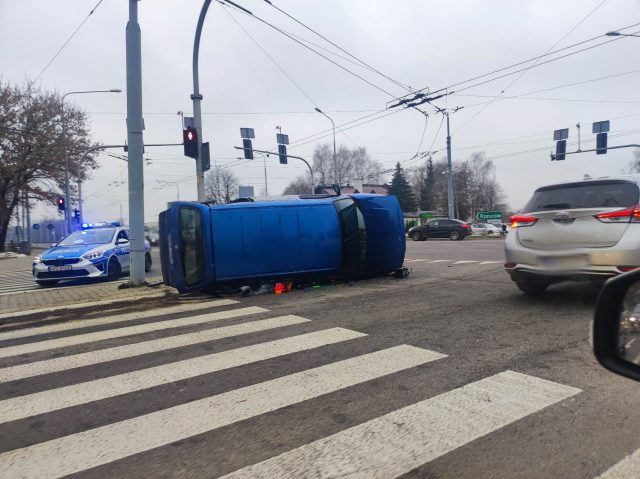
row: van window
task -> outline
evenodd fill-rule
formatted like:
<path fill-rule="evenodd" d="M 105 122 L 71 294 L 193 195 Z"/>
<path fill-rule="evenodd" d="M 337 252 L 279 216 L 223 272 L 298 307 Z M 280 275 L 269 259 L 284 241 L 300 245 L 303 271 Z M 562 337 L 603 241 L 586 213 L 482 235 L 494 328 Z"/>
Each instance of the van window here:
<path fill-rule="evenodd" d="M 549 186 L 538 189 L 522 211 L 524 213 L 541 211 L 574 209 L 583 208 L 623 208 L 638 205 L 639 197 L 638 186 L 632 182 L 613 180 L 597 181 L 565 184 Z"/>
<path fill-rule="evenodd" d="M 345 273 L 356 274 L 360 274 L 365 263 L 366 255 L 366 235 L 364 218 L 360 210 L 353 199 L 349 198 L 334 201 L 334 207 L 336 208 L 340 222 L 342 237 L 343 247 L 342 268 Z"/>
<path fill-rule="evenodd" d="M 185 284 L 188 286 L 193 286 L 203 281 L 204 277 L 204 251 L 201 215 L 200 211 L 194 208 L 188 207 L 181 207 L 180 212 L 180 252 Z"/>

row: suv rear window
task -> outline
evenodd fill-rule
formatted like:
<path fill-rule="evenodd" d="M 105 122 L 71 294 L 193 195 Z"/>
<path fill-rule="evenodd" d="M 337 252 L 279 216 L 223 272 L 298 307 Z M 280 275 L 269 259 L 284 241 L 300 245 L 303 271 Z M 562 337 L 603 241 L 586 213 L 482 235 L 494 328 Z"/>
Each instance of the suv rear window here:
<path fill-rule="evenodd" d="M 633 182 L 610 180 L 597 181 L 566 184 L 549 186 L 538 189 L 522 211 L 524 213 L 543 211 L 547 210 L 589 208 L 622 208 L 637 205 L 639 201 L 639 193 L 638 186 Z"/>

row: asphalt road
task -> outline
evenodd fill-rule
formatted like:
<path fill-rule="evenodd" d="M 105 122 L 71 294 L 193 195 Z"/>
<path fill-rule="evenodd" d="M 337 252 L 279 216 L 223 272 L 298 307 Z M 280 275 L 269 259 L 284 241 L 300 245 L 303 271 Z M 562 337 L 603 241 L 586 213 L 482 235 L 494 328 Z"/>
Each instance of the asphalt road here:
<path fill-rule="evenodd" d="M 7 294 L 42 289 L 48 289 L 37 284 L 33 278 L 31 271 L 31 265 L 33 258 L 36 254 L 27 257 L 6 259 L 0 262 L 0 294 Z M 147 273 L 147 277 L 161 277 L 160 258 L 158 248 L 152 248 L 152 266 L 151 271 Z M 77 279 L 79 280 L 64 281 L 57 284 L 55 288 L 80 287 L 87 284 L 93 284 L 97 281 L 102 280 L 90 279 Z"/>
<path fill-rule="evenodd" d="M 640 384 L 609 373 L 598 365 L 588 345 L 588 328 L 597 292 L 589 285 L 563 284 L 552 286 L 542 298 L 522 295 L 502 270 L 502 240 L 428 241 L 408 244 L 406 265 L 413 271 L 406 280 L 378 279 L 283 294 L 236 298 L 234 304 L 206 303 L 212 308 L 163 314 L 149 310 L 148 317 L 110 316 L 107 311 L 87 322 L 0 334 L 0 477 L 85 477 L 170 478 L 230 477 L 489 478 L 594 478 L 639 449 Z M 637 477 L 638 470 L 621 463 L 630 475 L 624 477 L 620 469 L 609 472 L 606 478 Z"/>

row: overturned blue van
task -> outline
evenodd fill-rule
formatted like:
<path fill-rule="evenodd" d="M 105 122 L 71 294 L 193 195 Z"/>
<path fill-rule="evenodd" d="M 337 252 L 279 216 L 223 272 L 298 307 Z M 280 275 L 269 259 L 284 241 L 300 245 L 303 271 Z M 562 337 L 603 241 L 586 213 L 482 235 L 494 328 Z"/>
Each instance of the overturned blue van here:
<path fill-rule="evenodd" d="M 370 277 L 392 273 L 403 265 L 405 251 L 405 239 L 403 215 L 396 197 L 369 194 L 334 195 L 314 195 L 258 199 L 223 205 L 213 205 L 191 202 L 175 202 L 159 216 L 162 273 L 165 283 L 177 289 L 182 293 L 236 284 L 246 284 L 257 281 L 309 277 Z"/>

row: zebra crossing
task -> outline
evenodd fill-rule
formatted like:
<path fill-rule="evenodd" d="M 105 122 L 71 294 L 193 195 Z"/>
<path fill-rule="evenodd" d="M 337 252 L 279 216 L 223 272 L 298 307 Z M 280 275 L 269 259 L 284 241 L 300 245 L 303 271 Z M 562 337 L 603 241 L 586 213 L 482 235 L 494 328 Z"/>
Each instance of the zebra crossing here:
<path fill-rule="evenodd" d="M 468 265 L 475 264 L 484 266 L 489 265 L 500 265 L 504 263 L 504 261 L 482 260 L 460 260 L 438 259 L 416 258 L 412 259 L 408 258 L 409 259 L 405 259 L 405 263 L 419 263 L 434 264 L 447 263 L 453 265 Z"/>
<path fill-rule="evenodd" d="M 245 368 L 288 357 L 297 363 L 306 355 L 333 347 L 357 352 L 345 358 L 327 357 L 319 364 L 293 372 L 279 373 L 227 390 L 188 401 L 157 407 L 129 417 L 97 420 L 96 424 L 85 425 L 71 413 L 64 418 L 69 430 L 15 446 L 0 443 L 0 478 L 55 478 L 83 472 L 145 454 L 191 438 L 319 398 L 328 401 L 346 389 L 374 381 L 383 384 L 394 376 L 418 367 L 427 382 L 430 368 L 448 358 L 446 353 L 403 344 L 363 352 L 353 347 L 373 340 L 364 332 L 329 325 L 325 326 L 298 315 L 275 315 L 270 310 L 225 299 L 101 318 L 0 333 L 0 439 L 3 432 L 30 428 L 66 411 L 98 410 L 103 402 L 127 401 L 144 404 L 161 388 L 181 384 L 183 388 L 203 377 L 232 370 L 242 375 Z M 321 438 L 294 447 L 270 458 L 212 475 L 229 479 L 322 477 L 395 478 L 515 422 L 582 393 L 579 389 L 507 369 L 431 397 L 416 398 L 412 403 Z M 607 479 L 638 464 L 640 453 L 625 459 L 602 476 Z M 240 340 L 254 334 L 252 343 L 218 348 L 219 341 Z M 178 352 L 199 345 L 204 349 L 183 358 Z M 126 370 L 112 371 L 108 366 L 128 360 Z M 143 360 L 151 356 L 163 358 L 159 363 L 148 364 Z M 254 335 L 269 333 L 276 335 L 265 339 Z"/>
<path fill-rule="evenodd" d="M 24 271 L 18 271 L 2 273 L 0 275 L 0 294 L 12 293 L 40 289 L 42 288 L 35 281 L 32 276 L 31 271 L 26 270 Z"/>

